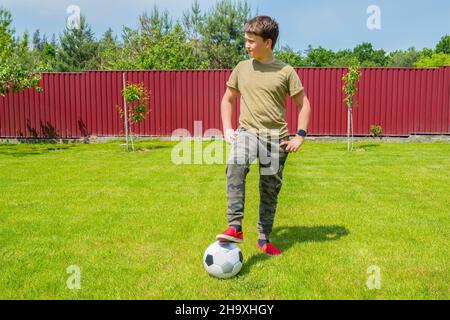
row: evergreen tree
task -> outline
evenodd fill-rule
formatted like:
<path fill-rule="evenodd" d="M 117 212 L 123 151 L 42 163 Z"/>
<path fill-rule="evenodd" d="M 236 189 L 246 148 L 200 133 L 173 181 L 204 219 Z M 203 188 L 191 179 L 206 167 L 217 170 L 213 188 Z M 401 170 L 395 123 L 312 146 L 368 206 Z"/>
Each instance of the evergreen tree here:
<path fill-rule="evenodd" d="M 140 32 L 143 37 L 154 40 L 159 40 L 164 35 L 169 33 L 173 28 L 173 24 L 171 19 L 167 10 L 160 12 L 156 5 L 152 9 L 151 14 L 145 13 L 139 17 L 140 23 Z"/>
<path fill-rule="evenodd" d="M 87 23 L 85 17 L 81 16 L 80 22 L 79 26 L 71 29 L 70 30 L 67 26 L 63 34 L 60 38 L 60 49 L 57 55 L 57 69 L 60 71 L 77 71 L 97 69 L 98 67 L 98 44 L 94 38 L 94 34 L 91 28 Z"/>
<path fill-rule="evenodd" d="M 187 12 L 183 13 L 182 24 L 186 33 L 187 40 L 193 41 L 197 40 L 198 42 L 201 38 L 201 29 L 204 24 L 206 19 L 205 14 L 202 14 L 200 6 L 197 0 L 195 0 L 191 6 L 191 12 Z"/>
<path fill-rule="evenodd" d="M 40 32 L 40 30 L 38 29 L 34 32 L 32 42 L 33 51 L 34 49 L 40 53 L 43 51 L 45 43 L 45 39 L 41 39 Z"/>
<path fill-rule="evenodd" d="M 113 31 L 110 27 L 104 34 L 102 38 L 99 43 L 99 51 L 100 69 L 113 69 L 117 61 L 120 57 L 120 47 L 118 43 L 117 37 L 113 35 Z"/>
<path fill-rule="evenodd" d="M 245 48 L 245 36 L 243 30 L 244 25 L 251 17 L 251 9 L 246 1 L 234 4 L 229 0 L 222 0 L 216 4 L 206 15 L 204 24 L 201 26 L 200 31 L 202 38 L 203 47 L 205 50 L 208 61 L 209 67 L 215 69 L 232 68 L 240 61 L 248 58 Z"/>
<path fill-rule="evenodd" d="M 50 43 L 54 48 L 59 48 L 58 42 L 55 34 L 53 34 Z"/>
<path fill-rule="evenodd" d="M 201 69 L 205 69 L 209 68 L 209 64 L 208 60 L 207 49 L 204 45 L 202 41 L 203 40 L 202 36 L 201 31 L 205 23 L 206 15 L 201 12 L 200 6 L 197 0 L 191 5 L 191 12 L 184 12 L 182 19 L 182 23 L 184 30 L 186 34 L 186 38 L 193 50 L 194 58 L 194 64 L 197 68 Z"/>

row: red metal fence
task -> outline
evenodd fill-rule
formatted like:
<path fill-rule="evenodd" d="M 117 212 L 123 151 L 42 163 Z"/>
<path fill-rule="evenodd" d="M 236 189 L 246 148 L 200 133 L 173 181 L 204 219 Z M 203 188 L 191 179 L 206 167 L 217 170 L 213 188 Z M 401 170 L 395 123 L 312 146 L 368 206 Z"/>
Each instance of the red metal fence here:
<path fill-rule="evenodd" d="M 101 136 L 122 136 L 124 131 L 123 121 L 119 116 L 116 106 L 124 103 L 121 95 L 123 71 L 90 71 L 83 73 L 45 73 L 41 79 L 42 93 L 31 90 L 19 93 L 12 93 L 0 98 L 0 137 L 72 138 L 90 135 Z M 354 110 L 354 134 L 359 135 L 370 135 L 370 125 L 382 125 L 384 135 L 406 136 L 413 133 L 432 134 L 450 134 L 450 66 L 435 69 L 385 68 L 363 68 L 357 98 L 360 106 Z M 194 121 L 202 121 L 203 132 L 212 128 L 221 129 L 220 104 L 230 70 L 191 70 L 187 71 L 125 71 L 127 82 L 142 82 L 151 92 L 151 112 L 147 120 L 133 129 L 138 135 L 170 136 L 175 129 L 185 128 L 194 136 Z M 342 90 L 342 75 L 348 70 L 344 68 L 298 68 L 297 70 L 313 108 L 309 131 L 313 135 L 345 135 L 347 128 L 346 107 Z M 297 121 L 297 111 L 290 98 L 287 98 L 287 118 L 290 131 L 295 132 Z M 237 126 L 239 107 L 233 115 L 233 122 Z"/>

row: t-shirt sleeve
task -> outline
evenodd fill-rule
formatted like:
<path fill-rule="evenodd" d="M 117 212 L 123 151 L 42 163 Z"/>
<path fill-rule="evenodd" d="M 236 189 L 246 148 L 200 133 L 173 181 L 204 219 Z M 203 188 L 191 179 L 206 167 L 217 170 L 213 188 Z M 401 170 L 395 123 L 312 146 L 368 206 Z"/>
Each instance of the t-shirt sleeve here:
<path fill-rule="evenodd" d="M 237 90 L 239 91 L 238 77 L 239 71 L 239 63 L 233 70 L 226 84 L 227 86 Z"/>
<path fill-rule="evenodd" d="M 301 92 L 305 90 L 300 79 L 298 75 L 295 70 L 292 67 L 288 74 L 287 79 L 288 95 L 292 97 Z"/>

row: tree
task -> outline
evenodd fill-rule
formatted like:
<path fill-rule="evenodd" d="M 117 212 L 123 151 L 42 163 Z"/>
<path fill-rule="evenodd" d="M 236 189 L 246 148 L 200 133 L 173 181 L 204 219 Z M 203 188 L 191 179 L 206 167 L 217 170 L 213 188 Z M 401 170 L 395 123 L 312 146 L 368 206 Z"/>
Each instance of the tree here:
<path fill-rule="evenodd" d="M 23 68 L 27 70 L 34 70 L 36 66 L 36 56 L 31 53 L 29 49 L 29 34 L 25 31 L 22 38 L 15 38 L 13 41 L 12 51 L 14 52 L 14 58 L 15 58 L 14 62 L 17 66 Z"/>
<path fill-rule="evenodd" d="M 161 13 L 155 4 L 150 15 L 146 12 L 139 17 L 140 23 L 140 31 L 143 36 L 154 40 L 158 40 L 164 35 L 169 33 L 173 28 L 173 24 L 172 20 L 169 16 L 169 12 L 166 10 Z"/>
<path fill-rule="evenodd" d="M 438 53 L 433 53 L 431 57 L 430 57 L 423 55 L 418 62 L 415 63 L 415 66 L 419 68 L 428 68 L 446 66 L 450 66 L 450 54 L 442 53 L 444 52 L 440 52 Z"/>
<path fill-rule="evenodd" d="M 355 95 L 357 94 L 358 84 L 361 74 L 359 63 L 355 58 L 355 63 L 348 68 L 348 72 L 341 78 L 345 83 L 342 89 L 345 95 L 345 100 L 347 107 L 348 112 L 347 123 L 347 150 L 352 152 L 353 148 L 353 108 L 358 106 L 357 100 L 355 100 Z"/>
<path fill-rule="evenodd" d="M 331 50 L 324 49 L 323 47 L 319 46 L 318 48 L 314 48 L 310 45 L 309 45 L 307 50 L 306 51 L 307 54 L 306 59 L 306 63 L 308 66 L 319 67 L 324 67 L 333 65 L 335 59 L 335 55 L 333 51 Z"/>
<path fill-rule="evenodd" d="M 357 57 L 358 61 L 362 62 L 367 61 L 371 61 L 372 59 L 373 51 L 374 53 L 373 47 L 371 43 L 364 42 L 364 43 L 357 45 L 353 50 L 354 55 Z"/>
<path fill-rule="evenodd" d="M 80 22 L 79 26 L 71 29 L 67 27 L 66 28 L 63 34 L 60 38 L 60 49 L 57 55 L 57 67 L 58 71 L 80 71 L 92 69 L 97 69 L 98 65 L 98 55 L 97 57 L 98 44 L 94 38 L 94 34 L 91 28 L 87 23 L 85 17 L 81 16 Z"/>
<path fill-rule="evenodd" d="M 294 52 L 293 49 L 288 46 L 283 46 L 280 51 L 276 50 L 275 53 L 274 53 L 277 59 L 282 61 L 294 67 L 299 67 L 306 66 L 306 62 L 305 61 L 302 57 L 300 52 Z"/>
<path fill-rule="evenodd" d="M 189 44 L 193 48 L 194 62 L 195 69 L 205 69 L 209 68 L 209 65 L 207 51 L 202 41 L 201 31 L 206 19 L 206 15 L 201 12 L 200 6 L 197 0 L 191 5 L 191 12 L 187 12 L 183 13 L 182 21 L 182 25 L 186 34 L 186 38 Z"/>
<path fill-rule="evenodd" d="M 22 40 L 19 38 L 14 38 L 14 31 L 11 27 L 12 21 L 12 17 L 9 12 L 0 7 L 0 96 L 4 96 L 4 94 L 10 91 L 19 91 L 33 87 L 40 90 L 39 85 L 40 75 L 36 72 L 34 62 L 28 48 L 28 34 L 25 33 Z"/>
<path fill-rule="evenodd" d="M 124 87 L 122 90 L 122 94 L 124 98 L 124 106 L 117 105 L 117 108 L 119 112 L 121 118 L 126 119 L 124 124 L 125 128 L 126 142 L 127 151 L 129 151 L 128 137 L 132 138 L 131 139 L 132 150 L 135 151 L 134 144 L 132 136 L 132 125 L 137 124 L 145 120 L 149 112 L 150 114 L 150 103 L 151 93 L 145 88 L 143 83 L 137 84 L 130 83 L 125 87 L 125 74 L 124 77 Z"/>
<path fill-rule="evenodd" d="M 43 51 L 46 41 L 45 36 L 41 40 L 40 31 L 38 28 L 33 35 L 32 44 L 33 50 L 35 50 L 39 52 L 39 53 Z"/>
<path fill-rule="evenodd" d="M 423 48 L 423 50 L 421 52 L 421 57 L 424 56 L 431 58 L 432 54 L 433 56 L 434 51 L 431 49 L 427 48 Z"/>
<path fill-rule="evenodd" d="M 139 32 L 140 36 L 138 41 L 141 49 L 138 58 L 140 68 L 147 69 L 189 69 L 194 68 L 193 61 L 193 49 L 188 44 L 185 33 L 178 21 L 174 26 L 167 10 L 161 13 L 155 6 L 150 15 L 145 14 L 140 17 L 141 26 Z"/>
<path fill-rule="evenodd" d="M 378 50 L 374 50 L 371 43 L 364 42 L 358 45 L 354 48 L 353 53 L 357 58 L 361 65 L 362 66 L 370 67 L 371 66 L 386 66 L 388 60 L 385 51 L 382 49 Z"/>
<path fill-rule="evenodd" d="M 195 0 L 191 6 L 191 12 L 187 12 L 183 13 L 182 22 L 183 27 L 186 32 L 187 39 L 191 41 L 191 40 L 198 41 L 201 39 L 201 29 L 205 22 L 206 18 L 205 14 L 202 14 L 200 6 L 197 0 Z"/>
<path fill-rule="evenodd" d="M 201 26 L 200 31 L 202 38 L 203 48 L 205 48 L 209 67 L 214 69 L 233 68 L 239 62 L 247 57 L 247 53 L 245 49 L 245 38 L 243 30 L 243 26 L 251 17 L 251 9 L 246 1 L 234 4 L 229 0 L 222 0 L 216 4 L 206 15 L 204 24 Z"/>
<path fill-rule="evenodd" d="M 120 55 L 120 51 L 121 49 L 117 41 L 117 37 L 113 35 L 113 31 L 110 27 L 104 34 L 102 38 L 99 43 L 99 64 L 101 69 L 106 70 L 114 69 L 115 63 Z"/>
<path fill-rule="evenodd" d="M 55 34 L 53 34 L 50 43 L 54 48 L 59 48 L 59 45 Z"/>
<path fill-rule="evenodd" d="M 41 39 L 39 28 L 33 33 L 32 46 L 33 50 L 31 51 L 31 55 L 35 61 L 37 70 L 41 72 L 46 71 L 44 72 L 56 71 L 56 53 L 57 51 L 56 44 L 54 45 L 48 42 L 45 34 Z"/>
<path fill-rule="evenodd" d="M 348 67 L 354 64 L 357 59 L 356 57 L 351 50 L 347 49 L 343 50 L 339 50 L 339 51 L 335 53 L 335 59 L 333 63 L 334 68 L 335 67 Z"/>
<path fill-rule="evenodd" d="M 186 37 L 180 24 L 176 23 L 175 28 L 164 35 L 158 40 L 155 39 L 143 38 L 143 42 L 145 47 L 143 54 L 140 58 L 140 66 L 144 69 L 163 69 L 167 70 L 176 69 L 190 69 L 194 68 L 194 61 L 193 50 L 186 41 Z"/>
<path fill-rule="evenodd" d="M 124 28 L 122 35 L 123 41 L 123 48 L 116 48 L 117 52 L 116 57 L 111 63 L 111 68 L 122 69 L 158 69 L 162 70 L 185 69 L 196 69 L 197 67 L 194 55 L 194 50 L 191 44 L 187 41 L 185 32 L 178 21 L 174 26 L 167 12 L 160 13 L 156 6 L 150 14 L 145 14 L 140 17 L 140 27 L 136 30 L 128 28 Z"/>
<path fill-rule="evenodd" d="M 56 58 L 57 48 L 55 48 L 52 44 L 46 43 L 39 57 L 39 70 L 48 72 L 52 71 L 56 71 Z"/>
<path fill-rule="evenodd" d="M 388 56 L 388 61 L 387 66 L 392 67 L 414 67 L 414 64 L 420 60 L 420 52 L 416 51 L 414 47 L 410 47 L 407 51 L 398 50 L 390 53 Z"/>
<path fill-rule="evenodd" d="M 441 53 L 450 54 L 450 35 L 446 35 L 442 37 L 436 46 L 435 51 L 437 53 Z"/>

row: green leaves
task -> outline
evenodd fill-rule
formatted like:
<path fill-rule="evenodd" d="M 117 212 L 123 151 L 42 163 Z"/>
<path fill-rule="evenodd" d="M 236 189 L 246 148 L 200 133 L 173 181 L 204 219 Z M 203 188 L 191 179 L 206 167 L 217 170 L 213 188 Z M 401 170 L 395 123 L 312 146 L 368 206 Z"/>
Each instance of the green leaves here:
<path fill-rule="evenodd" d="M 361 44 L 356 46 L 353 51 L 353 55 L 357 58 L 361 65 L 362 66 L 386 66 L 388 60 L 385 52 L 383 49 L 375 50 L 374 51 L 372 43 L 364 42 Z"/>
<path fill-rule="evenodd" d="M 14 30 L 10 27 L 12 22 L 11 14 L 2 8 L 0 6 L 0 97 L 11 91 L 21 91 L 32 87 L 36 88 L 40 91 L 39 85 L 40 75 L 36 71 L 36 66 L 32 56 L 29 54 L 28 45 L 28 34 L 25 33 L 22 40 L 18 38 L 14 39 Z"/>
<path fill-rule="evenodd" d="M 134 123 L 138 123 L 145 120 L 146 116 L 150 111 L 150 94 L 145 88 L 143 83 L 138 84 L 130 84 L 125 87 L 122 91 L 122 95 L 123 95 L 127 104 L 128 117 L 129 125 Z M 117 106 L 121 117 L 124 118 L 125 115 L 124 110 L 125 108 L 121 106 Z"/>
<path fill-rule="evenodd" d="M 348 106 L 357 107 L 356 101 L 354 101 L 354 96 L 356 95 L 357 91 L 357 84 L 361 75 L 359 63 L 355 60 L 351 66 L 349 67 L 348 71 L 342 78 L 343 81 L 344 79 L 345 84 L 342 89 L 344 92 L 346 96 L 345 101 Z"/>
<path fill-rule="evenodd" d="M 436 46 L 435 51 L 437 53 L 441 53 L 450 54 L 450 35 L 446 35 L 442 37 Z"/>
<path fill-rule="evenodd" d="M 382 127 L 379 125 L 371 125 L 370 128 L 370 136 L 374 138 L 377 137 L 379 137 L 381 140 L 382 134 Z"/>
<path fill-rule="evenodd" d="M 419 68 L 428 68 L 444 66 L 450 66 L 450 54 L 447 54 L 443 52 L 438 52 L 440 53 L 434 53 L 430 56 L 432 57 L 422 56 L 419 61 L 415 63 L 415 66 Z"/>
<path fill-rule="evenodd" d="M 146 90 L 143 83 L 137 84 L 130 83 L 122 90 L 122 94 L 124 98 L 126 103 L 126 107 L 118 106 L 117 107 L 121 118 L 125 118 L 126 124 L 126 138 L 127 152 L 128 150 L 128 133 L 132 137 L 132 125 L 136 123 L 142 122 L 150 111 L 150 92 Z M 134 144 L 132 138 L 131 139 L 132 145 L 132 149 L 134 152 Z"/>
<path fill-rule="evenodd" d="M 407 51 L 403 51 L 401 50 L 395 51 L 389 54 L 389 59 L 388 66 L 391 67 L 414 67 L 414 65 L 420 58 L 420 52 L 416 51 L 414 47 L 410 47 Z"/>
<path fill-rule="evenodd" d="M 324 67 L 332 65 L 335 58 L 335 55 L 333 51 L 325 49 L 320 46 L 318 48 L 314 48 L 310 45 L 308 48 L 307 52 L 306 63 L 308 66 L 319 67 Z"/>
<path fill-rule="evenodd" d="M 296 52 L 288 46 L 284 46 L 279 50 L 275 51 L 275 55 L 277 59 L 286 63 L 292 66 L 293 67 L 300 67 L 305 66 L 307 65 L 306 61 L 302 58 L 300 52 Z"/>

